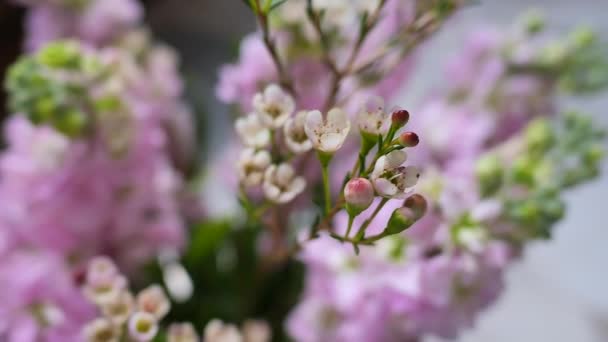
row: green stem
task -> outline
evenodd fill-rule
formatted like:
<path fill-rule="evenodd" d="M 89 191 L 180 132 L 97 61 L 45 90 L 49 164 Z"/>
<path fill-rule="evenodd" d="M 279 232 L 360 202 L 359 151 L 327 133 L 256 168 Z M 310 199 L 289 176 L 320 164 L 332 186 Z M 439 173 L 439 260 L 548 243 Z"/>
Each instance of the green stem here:
<path fill-rule="evenodd" d="M 365 231 L 371 223 L 379 213 L 384 206 L 388 203 L 389 199 L 387 198 L 383 198 L 376 208 L 371 216 L 364 223 L 360 228 L 355 237 L 355 240 L 359 241 L 363 239 L 364 237 Z"/>
<path fill-rule="evenodd" d="M 328 165 L 323 165 L 322 163 L 322 176 L 323 180 L 324 196 L 325 212 L 326 216 L 331 210 L 331 197 L 329 180 L 328 169 Z"/>
<path fill-rule="evenodd" d="M 353 224 L 355 217 L 354 215 L 349 215 L 348 227 L 346 233 L 344 237 L 346 240 L 349 237 Z"/>

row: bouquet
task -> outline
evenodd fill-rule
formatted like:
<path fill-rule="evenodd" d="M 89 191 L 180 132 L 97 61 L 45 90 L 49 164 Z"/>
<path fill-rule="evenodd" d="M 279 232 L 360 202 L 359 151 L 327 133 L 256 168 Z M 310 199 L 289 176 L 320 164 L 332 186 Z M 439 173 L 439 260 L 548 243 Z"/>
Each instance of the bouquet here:
<path fill-rule="evenodd" d="M 424 56 L 424 44 L 472 3 L 465 0 L 244 0 L 259 28 L 242 40 L 237 61 L 219 68 L 216 96 L 234 112 L 233 133 L 225 135 L 225 145 L 208 147 L 213 153 L 207 164 L 199 163 L 200 138 L 196 133 L 200 115 L 187 104 L 176 51 L 156 41 L 142 22 L 142 6 L 134 0 L 14 0 L 27 8 L 25 52 L 8 70 L 5 83 L 11 115 L 4 124 L 5 147 L 0 154 L 0 277 L 6 289 L 0 294 L 0 340 L 12 342 L 44 341 L 158 341 L 255 342 L 291 340 L 309 342 L 342 341 L 419 341 L 428 336 L 455 339 L 504 292 L 503 275 L 533 241 L 550 239 L 555 226 L 565 215 L 564 193 L 599 176 L 606 133 L 581 112 L 560 107 L 560 96 L 582 96 L 600 92 L 608 85 L 608 65 L 600 38 L 591 29 L 579 28 L 563 36 L 552 35 L 540 13 L 530 11 L 507 30 L 484 28 L 472 33 L 460 52 L 446 59 L 444 82 L 416 104 L 399 103 L 396 97 Z M 238 208 L 221 214 L 207 209 L 214 198 L 232 197 Z"/>

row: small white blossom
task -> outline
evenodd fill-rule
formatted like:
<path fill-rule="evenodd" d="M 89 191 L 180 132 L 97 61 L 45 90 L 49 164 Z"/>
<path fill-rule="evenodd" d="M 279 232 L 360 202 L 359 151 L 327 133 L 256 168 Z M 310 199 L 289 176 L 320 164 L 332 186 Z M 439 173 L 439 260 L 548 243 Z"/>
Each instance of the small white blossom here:
<path fill-rule="evenodd" d="M 306 182 L 303 177 L 297 177 L 292 166 L 286 163 L 278 165 L 271 165 L 266 171 L 264 179 L 263 189 L 267 199 L 276 203 L 286 203 L 290 201 L 305 190 Z"/>
<path fill-rule="evenodd" d="M 169 326 L 167 334 L 167 342 L 198 342 L 200 341 L 199 337 L 194 328 L 192 324 L 188 323 L 174 323 Z"/>
<path fill-rule="evenodd" d="M 288 119 L 284 126 L 284 131 L 285 141 L 287 146 L 291 152 L 298 154 L 306 152 L 312 149 L 313 146 L 305 131 L 305 124 L 306 120 L 307 112 L 302 111 L 297 113 L 295 117 Z"/>
<path fill-rule="evenodd" d="M 249 147 L 258 148 L 262 148 L 267 146 L 270 144 L 271 138 L 270 130 L 261 123 L 257 115 L 251 114 L 246 117 L 237 119 L 235 126 L 236 130 L 244 144 Z"/>
<path fill-rule="evenodd" d="M 406 167 L 402 166 L 407 159 L 407 155 L 404 151 L 398 150 L 390 153 L 379 158 L 371 175 L 372 182 L 379 195 L 388 198 L 405 198 L 410 188 L 416 185 L 419 175 L 419 171 L 416 167 L 410 166 Z"/>
<path fill-rule="evenodd" d="M 305 125 L 305 131 L 308 137 L 311 141 L 315 149 L 327 153 L 333 153 L 340 149 L 344 143 L 350 130 L 350 123 L 344 111 L 338 108 L 334 108 L 327 114 L 327 118 L 324 119 L 320 111 L 312 111 L 307 114 Z"/>
<path fill-rule="evenodd" d="M 388 115 L 384 109 L 384 102 L 382 98 L 378 97 L 373 97 L 366 105 L 359 114 L 357 119 L 357 123 L 360 130 L 362 132 L 374 135 L 383 135 L 387 133 L 388 129 Z"/>
<path fill-rule="evenodd" d="M 242 184 L 247 187 L 253 187 L 262 184 L 264 178 L 264 174 L 266 170 L 270 165 L 272 161 L 270 153 L 266 150 L 256 151 L 250 148 L 243 150 L 238 162 L 239 178 Z"/>
<path fill-rule="evenodd" d="M 163 275 L 163 279 L 168 292 L 174 300 L 181 303 L 191 298 L 193 291 L 194 291 L 192 279 L 182 264 L 178 262 L 171 262 L 162 266 Z"/>
<path fill-rule="evenodd" d="M 243 323 L 242 329 L 242 334 L 245 342 L 267 342 L 271 341 L 272 334 L 270 326 L 266 322 L 262 321 L 254 320 L 248 320 Z"/>
<path fill-rule="evenodd" d="M 133 310 L 134 306 L 134 299 L 132 294 L 128 291 L 124 291 L 107 302 L 101 305 L 101 310 L 105 317 L 109 319 L 116 325 L 121 325 L 126 323 Z"/>
<path fill-rule="evenodd" d="M 128 325 L 129 336 L 134 340 L 138 342 L 145 342 L 153 340 L 157 334 L 159 329 L 157 321 L 153 315 L 147 312 L 137 312 L 133 314 L 129 320 Z"/>
<path fill-rule="evenodd" d="M 254 96 L 253 105 L 255 112 L 258 116 L 262 124 L 270 128 L 276 129 L 281 127 L 295 110 L 295 102 L 293 98 L 276 84 L 272 84 L 265 88 L 264 93 L 259 93 Z"/>
<path fill-rule="evenodd" d="M 91 322 L 86 325 L 83 330 L 84 341 L 89 342 L 118 342 L 120 338 L 120 331 L 117 326 L 113 324 L 110 320 L 103 318 L 98 318 Z"/>
<path fill-rule="evenodd" d="M 221 321 L 216 319 L 209 322 L 204 330 L 204 342 L 244 342 L 243 338 L 237 327 L 231 324 L 226 324 Z"/>
<path fill-rule="evenodd" d="M 127 279 L 123 275 L 117 274 L 117 275 L 105 277 L 100 277 L 93 280 L 95 281 L 88 281 L 84 288 L 85 295 L 93 302 L 101 306 L 114 300 L 122 293 L 126 290 L 128 284 Z"/>
<path fill-rule="evenodd" d="M 136 300 L 138 309 L 143 312 L 146 312 L 151 314 L 158 320 L 162 319 L 169 311 L 170 307 L 170 302 L 165 293 L 161 287 L 157 285 L 152 285 L 141 291 L 137 296 Z"/>

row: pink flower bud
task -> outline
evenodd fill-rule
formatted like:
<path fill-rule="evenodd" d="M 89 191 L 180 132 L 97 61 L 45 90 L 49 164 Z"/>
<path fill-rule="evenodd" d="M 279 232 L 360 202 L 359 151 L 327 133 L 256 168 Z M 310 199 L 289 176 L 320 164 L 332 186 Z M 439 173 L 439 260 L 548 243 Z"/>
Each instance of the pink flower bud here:
<path fill-rule="evenodd" d="M 391 117 L 392 123 L 394 127 L 400 128 L 406 125 L 409 121 L 410 115 L 408 111 L 406 110 L 398 109 L 393 112 Z"/>
<path fill-rule="evenodd" d="M 416 133 L 410 132 L 405 132 L 400 135 L 399 139 L 399 143 L 403 146 L 408 147 L 414 147 L 418 145 L 420 141 L 418 136 Z"/>
<path fill-rule="evenodd" d="M 374 189 L 372 183 L 368 179 L 362 178 L 357 178 L 349 181 L 346 185 L 344 191 L 345 200 L 347 205 L 347 210 L 352 214 L 357 214 L 368 208 L 374 200 Z"/>
<path fill-rule="evenodd" d="M 414 215 L 414 219 L 417 220 L 424 216 L 427 210 L 428 205 L 426 199 L 422 195 L 418 194 L 414 194 L 405 200 L 404 207 L 411 209 Z"/>

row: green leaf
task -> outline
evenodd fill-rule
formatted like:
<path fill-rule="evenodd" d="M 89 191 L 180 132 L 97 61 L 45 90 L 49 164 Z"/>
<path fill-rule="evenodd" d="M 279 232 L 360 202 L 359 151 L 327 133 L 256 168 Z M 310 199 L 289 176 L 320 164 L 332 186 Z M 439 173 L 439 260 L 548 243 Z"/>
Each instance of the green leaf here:
<path fill-rule="evenodd" d="M 269 12 L 270 12 L 274 10 L 288 1 L 289 0 L 272 0 L 271 3 L 271 7 L 270 5 Z"/>
<path fill-rule="evenodd" d="M 213 253 L 216 249 L 227 236 L 231 227 L 230 222 L 226 221 L 213 221 L 200 224 L 194 227 L 192 233 L 191 242 L 184 259 L 189 265 L 195 264 L 209 255 Z"/>

